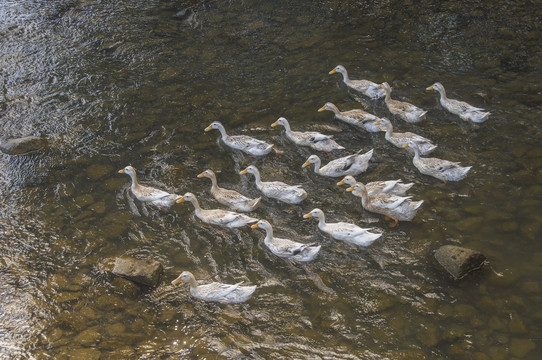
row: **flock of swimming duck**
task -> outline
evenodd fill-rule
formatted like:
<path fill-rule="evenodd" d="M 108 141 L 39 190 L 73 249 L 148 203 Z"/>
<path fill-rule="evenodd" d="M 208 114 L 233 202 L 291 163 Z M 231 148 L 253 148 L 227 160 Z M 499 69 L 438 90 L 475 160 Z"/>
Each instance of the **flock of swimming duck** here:
<path fill-rule="evenodd" d="M 139 184 L 134 167 L 128 166 L 118 172 L 131 176 L 131 191 L 138 200 L 162 207 L 170 207 L 176 203 L 189 202 L 193 204 L 195 215 L 203 222 L 232 229 L 249 225 L 253 228 L 260 228 L 266 232 L 264 243 L 271 252 L 277 256 L 299 262 L 313 261 L 322 247 L 315 243 L 306 244 L 274 236 L 272 226 L 269 222 L 240 213 L 254 211 L 261 203 L 261 197 L 251 199 L 233 190 L 219 187 L 215 173 L 211 170 L 205 170 L 197 178 L 209 178 L 211 182 L 211 193 L 217 201 L 231 209 L 202 209 L 195 195 L 189 192 L 181 196 Z M 365 210 L 383 215 L 394 220 L 393 226 L 399 221 L 412 221 L 423 201 L 413 201 L 411 196 L 403 196 L 414 184 L 405 184 L 400 180 L 378 181 L 364 184 L 353 178 L 365 171 L 373 154 L 373 149 L 365 153 L 361 151 L 328 162 L 325 166 L 321 166 L 321 159 L 316 155 L 311 155 L 301 167 L 306 167 L 313 164 L 315 173 L 327 177 L 344 177 L 337 185 L 349 184 L 348 191 L 361 198 L 362 205 Z M 462 180 L 472 167 L 462 167 L 459 163 L 437 158 L 422 157 L 432 152 L 437 147 L 430 140 L 411 132 L 395 133 L 391 122 L 385 118 L 380 118 L 359 109 L 340 111 L 333 103 L 326 103 L 319 111 L 328 110 L 334 112 L 336 118 L 368 132 L 385 131 L 385 139 L 397 147 L 408 150 L 413 156 L 413 164 L 423 174 L 432 176 L 444 182 Z M 328 73 L 342 73 L 344 83 L 352 89 L 374 100 L 383 98 L 390 113 L 410 123 L 419 123 L 425 116 L 425 111 L 409 103 L 391 99 L 391 88 L 387 83 L 377 84 L 367 80 L 351 80 L 343 66 L 339 65 Z M 215 282 L 199 286 L 191 272 L 185 271 L 171 283 L 175 285 L 182 281 L 189 284 L 191 295 L 202 300 L 226 303 L 236 303 L 248 300 L 257 287 L 238 284 L 226 284 Z M 316 208 L 302 217 L 318 219 L 318 229 L 334 238 L 353 245 L 367 247 L 382 235 L 347 222 L 327 223 L 323 211 Z M 259 170 L 251 164 L 239 174 L 253 174 L 256 188 L 266 197 L 290 204 L 298 204 L 307 198 L 307 192 L 299 185 L 289 185 L 279 181 L 262 181 Z M 304 132 L 291 130 L 289 123 L 283 116 L 270 126 L 283 126 L 287 138 L 297 145 L 309 147 L 313 150 L 327 152 L 343 149 L 332 137 L 318 132 Z M 264 156 L 274 150 L 274 145 L 245 135 L 228 135 L 221 122 L 213 122 L 204 131 L 219 130 L 223 143 L 230 147 L 254 156 Z M 490 113 L 461 101 L 447 98 L 444 87 L 438 82 L 426 89 L 439 91 L 441 105 L 450 112 L 471 123 L 480 123 L 486 120 Z"/>

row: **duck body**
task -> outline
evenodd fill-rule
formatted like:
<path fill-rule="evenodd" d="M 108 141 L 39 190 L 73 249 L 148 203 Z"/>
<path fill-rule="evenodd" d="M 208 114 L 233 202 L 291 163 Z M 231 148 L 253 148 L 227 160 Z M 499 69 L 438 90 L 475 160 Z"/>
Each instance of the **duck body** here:
<path fill-rule="evenodd" d="M 365 229 L 353 224 L 344 222 L 330 223 L 326 223 L 324 213 L 319 209 L 313 209 L 310 213 L 303 215 L 304 218 L 316 217 L 319 221 L 318 226 L 321 231 L 328 234 L 335 239 L 353 245 L 365 247 L 370 245 L 383 234 L 379 234 L 370 232 L 371 229 Z"/>
<path fill-rule="evenodd" d="M 364 184 L 358 182 L 354 186 L 347 189 L 347 191 L 351 191 L 356 196 L 360 197 L 363 208 L 368 211 L 384 215 L 396 220 L 397 221 L 412 221 L 415 216 L 417 211 L 423 203 L 423 200 L 417 201 L 412 201 L 412 196 L 403 197 L 401 196 L 385 193 L 381 193 L 373 195 L 369 195 Z"/>
<path fill-rule="evenodd" d="M 215 121 L 205 129 L 206 132 L 215 129 L 219 130 L 221 134 L 221 137 L 224 143 L 231 148 L 235 149 L 240 150 L 250 155 L 257 156 L 262 156 L 268 154 L 272 150 L 274 145 L 261 140 L 256 139 L 252 137 L 244 135 L 228 135 L 225 130 L 225 129 L 221 123 L 217 121 Z"/>
<path fill-rule="evenodd" d="M 369 196 L 371 196 L 380 193 L 386 193 L 396 195 L 403 195 L 415 184 L 413 183 L 403 184 L 401 178 L 397 180 L 379 181 L 370 182 L 365 184 Z M 347 184 L 350 186 L 354 186 L 357 182 L 354 177 L 350 176 L 346 176 L 346 177 L 336 184 L 339 185 Z"/>
<path fill-rule="evenodd" d="M 364 154 L 360 154 L 361 150 L 354 154 L 339 158 L 331 161 L 321 168 L 321 161 L 319 157 L 312 154 L 302 166 L 305 167 L 311 164 L 314 164 L 314 172 L 319 175 L 331 177 L 337 177 L 349 175 L 355 176 L 363 172 L 368 168 L 370 160 L 373 154 L 373 148 Z"/>
<path fill-rule="evenodd" d="M 175 285 L 182 281 L 190 285 L 190 294 L 195 298 L 206 301 L 223 303 L 224 304 L 239 303 L 247 301 L 253 294 L 257 287 L 255 286 L 241 286 L 243 282 L 241 282 L 234 284 L 227 284 L 216 282 L 202 285 L 198 285 L 193 274 L 185 270 L 180 276 L 171 282 L 174 286 Z"/>
<path fill-rule="evenodd" d="M 314 243 L 304 244 L 287 239 L 279 238 L 273 236 L 273 229 L 270 223 L 264 220 L 260 220 L 250 227 L 255 228 L 260 228 L 266 230 L 266 236 L 264 239 L 264 243 L 273 254 L 282 258 L 288 258 L 298 262 L 307 262 L 313 260 L 321 249 L 321 246 Z"/>
<path fill-rule="evenodd" d="M 130 187 L 131 191 L 138 200 L 143 202 L 147 202 L 159 207 L 164 207 L 168 208 L 175 204 L 177 200 L 181 198 L 181 195 L 171 194 L 165 191 L 156 188 L 140 185 L 137 179 L 136 170 L 132 166 L 128 166 L 123 169 L 119 170 L 119 173 L 124 173 L 130 176 L 132 182 Z"/>
<path fill-rule="evenodd" d="M 391 123 L 388 119 L 383 118 L 378 121 L 377 120 L 377 124 L 383 124 L 386 128 L 385 139 L 389 142 L 397 147 L 402 148 L 410 141 L 415 142 L 418 146 L 422 155 L 426 155 L 430 153 L 436 149 L 438 145 L 435 145 L 428 139 L 414 133 L 410 132 L 401 133 L 397 133 L 393 132 L 393 127 Z M 413 150 L 409 149 L 412 154 L 413 154 Z"/>
<path fill-rule="evenodd" d="M 373 82 L 368 80 L 352 80 L 350 79 L 346 70 L 343 65 L 339 65 L 329 72 L 328 74 L 341 73 L 343 77 L 343 81 L 347 86 L 356 91 L 359 92 L 372 99 L 376 99 L 381 98 L 385 96 L 385 92 L 378 88 L 379 84 Z"/>
<path fill-rule="evenodd" d="M 375 132 L 386 131 L 385 126 L 381 125 L 375 125 L 375 122 L 381 119 L 376 116 L 360 109 L 356 109 L 345 111 L 341 111 L 332 103 L 328 102 L 321 108 L 317 111 L 321 111 L 328 110 L 334 112 L 336 118 L 344 122 L 364 130 L 368 132 Z"/>
<path fill-rule="evenodd" d="M 231 209 L 237 211 L 246 212 L 250 212 L 255 210 L 259 206 L 261 201 L 261 197 L 251 199 L 233 190 L 227 189 L 222 188 L 218 186 L 215 173 L 211 170 L 207 170 L 198 175 L 198 178 L 206 177 L 211 179 L 212 184 L 211 189 L 211 193 L 216 200 L 220 203 L 227 206 Z"/>
<path fill-rule="evenodd" d="M 177 202 L 181 202 L 188 201 L 192 203 L 195 209 L 195 215 L 204 222 L 228 228 L 236 228 L 245 226 L 258 221 L 258 219 L 242 214 L 236 212 L 219 209 L 206 210 L 201 208 L 194 194 L 190 193 L 185 193 Z"/>
<path fill-rule="evenodd" d="M 420 172 L 420 173 L 434 177 L 446 183 L 448 181 L 458 181 L 464 179 L 471 168 L 471 166 L 466 167 L 462 167 L 459 162 L 454 162 L 442 159 L 434 158 L 424 158 L 420 157 L 420 152 L 416 144 L 410 141 L 405 147 L 411 147 L 414 151 L 413 164 Z"/>
<path fill-rule="evenodd" d="M 298 145 L 311 147 L 312 149 L 320 151 L 330 151 L 344 149 L 344 147 L 340 145 L 332 139 L 332 136 L 325 135 L 318 132 L 305 132 L 293 131 L 290 127 L 288 121 L 283 117 L 281 117 L 270 126 L 274 127 L 280 125 L 284 127 L 286 131 L 286 136 L 293 142 Z"/>
<path fill-rule="evenodd" d="M 457 115 L 463 120 L 472 122 L 477 123 L 481 123 L 487 120 L 490 114 L 491 113 L 482 108 L 475 107 L 463 101 L 451 99 L 447 98 L 446 92 L 442 84 L 438 82 L 430 86 L 425 90 L 434 90 L 439 92 L 440 96 L 440 102 L 443 107 L 448 111 L 453 114 Z"/>
<path fill-rule="evenodd" d="M 297 204 L 307 198 L 307 192 L 299 185 L 289 185 L 279 181 L 265 182 L 261 181 L 259 170 L 254 166 L 252 165 L 241 171 L 240 175 L 249 173 L 254 174 L 256 186 L 266 197 L 273 198 L 286 203 L 293 204 Z"/>
<path fill-rule="evenodd" d="M 392 89 L 387 82 L 385 82 L 378 86 L 386 91 L 385 102 L 387 106 L 389 111 L 393 114 L 398 116 L 405 121 L 411 123 L 419 123 L 424 117 L 427 111 L 421 109 L 412 104 L 392 99 L 391 94 Z"/>

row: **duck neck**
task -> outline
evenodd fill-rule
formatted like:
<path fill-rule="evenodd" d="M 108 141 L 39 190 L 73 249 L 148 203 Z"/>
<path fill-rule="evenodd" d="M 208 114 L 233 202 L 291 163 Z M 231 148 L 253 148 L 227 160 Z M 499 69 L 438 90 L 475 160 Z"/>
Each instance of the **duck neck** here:
<path fill-rule="evenodd" d="M 271 242 L 273 238 L 273 230 L 271 226 L 269 226 L 269 227 L 265 229 L 266 233 L 266 235 L 264 239 L 264 244 L 269 245 Z"/>
<path fill-rule="evenodd" d="M 367 205 L 368 195 L 367 190 L 364 188 L 362 188 L 358 190 L 353 194 L 361 198 L 362 204 L 365 208 L 366 203 Z"/>
<path fill-rule="evenodd" d="M 216 176 L 212 176 L 208 178 L 210 179 L 212 184 L 211 187 L 211 192 L 213 192 L 219 190 L 219 188 L 217 182 Z"/>
<path fill-rule="evenodd" d="M 316 158 L 314 165 L 314 171 L 316 174 L 320 174 L 321 160 L 318 158 Z"/>
<path fill-rule="evenodd" d="M 349 76 L 345 68 L 341 73 L 343 77 L 343 81 L 346 83 L 348 83 L 350 81 Z"/>
<path fill-rule="evenodd" d="M 321 228 L 325 227 L 326 225 L 325 218 L 325 214 L 321 213 L 322 214 L 318 215 L 318 227 Z"/>
<path fill-rule="evenodd" d="M 223 139 L 227 138 L 227 134 L 224 127 L 220 124 L 218 127 L 219 132 L 220 131 L 222 139 L 225 140 Z"/>
<path fill-rule="evenodd" d="M 440 93 L 441 101 L 445 101 L 448 100 L 445 89 L 442 86 L 440 87 L 436 90 Z"/>
<path fill-rule="evenodd" d="M 132 182 L 131 187 L 132 191 L 140 186 L 138 182 L 137 177 L 135 173 L 130 173 L 129 175 L 131 178 Z"/>
<path fill-rule="evenodd" d="M 202 210 L 197 199 L 197 198 L 194 197 L 190 202 L 191 202 L 195 209 L 195 213 L 197 214 Z"/>
<path fill-rule="evenodd" d="M 341 111 L 333 104 L 329 104 L 328 106 L 330 110 L 334 112 L 336 115 L 340 115 L 341 113 Z"/>
<path fill-rule="evenodd" d="M 291 132 L 291 129 L 289 123 L 285 121 L 283 125 L 283 126 L 285 129 L 286 135 L 289 136 L 290 136 Z"/>
<path fill-rule="evenodd" d="M 386 94 L 385 98 L 385 102 L 389 102 L 391 99 L 391 88 L 388 86 L 384 87 L 384 89 Z"/>
<path fill-rule="evenodd" d="M 194 276 L 192 276 L 194 275 L 190 276 L 188 283 L 190 287 L 190 288 L 194 288 L 197 289 L 198 285 Z"/>
<path fill-rule="evenodd" d="M 414 158 L 412 159 L 418 161 L 420 157 L 418 156 L 420 155 L 418 146 L 416 145 L 415 144 L 413 148 L 414 154 Z"/>
<path fill-rule="evenodd" d="M 255 171 L 253 174 L 253 175 L 255 179 L 255 183 L 257 187 L 260 187 L 262 183 L 261 180 L 260 174 L 259 171 Z"/>
<path fill-rule="evenodd" d="M 393 127 L 390 121 L 385 121 L 384 124 L 386 128 L 386 129 L 385 137 L 388 141 L 391 136 L 393 132 Z"/>

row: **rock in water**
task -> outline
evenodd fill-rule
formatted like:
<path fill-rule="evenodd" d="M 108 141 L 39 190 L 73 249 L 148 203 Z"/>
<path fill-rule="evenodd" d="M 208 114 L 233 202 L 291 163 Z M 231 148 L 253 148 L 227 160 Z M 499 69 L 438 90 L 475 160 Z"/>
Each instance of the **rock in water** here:
<path fill-rule="evenodd" d="M 23 155 L 35 152 L 42 149 L 46 147 L 48 143 L 46 138 L 40 137 L 30 136 L 25 137 L 12 139 L 0 140 L 0 151 L 6 154 L 11 155 Z"/>
<path fill-rule="evenodd" d="M 435 255 L 436 260 L 457 280 L 463 277 L 469 273 L 482 267 L 486 259 L 484 255 L 476 251 L 461 247 L 450 245 L 445 245 L 436 250 Z"/>
<path fill-rule="evenodd" d="M 156 261 L 148 259 L 146 260 L 140 260 L 127 256 L 123 256 L 116 259 L 112 273 L 118 276 L 121 276 L 137 283 L 153 287 L 157 286 L 159 284 L 161 276 L 163 272 L 163 268 L 162 264 Z"/>

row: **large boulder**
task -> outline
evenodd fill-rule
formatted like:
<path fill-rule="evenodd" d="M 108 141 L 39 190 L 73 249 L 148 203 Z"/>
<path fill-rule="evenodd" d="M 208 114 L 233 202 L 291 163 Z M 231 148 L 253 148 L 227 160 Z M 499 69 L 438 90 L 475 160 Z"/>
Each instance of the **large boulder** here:
<path fill-rule="evenodd" d="M 48 143 L 46 138 L 33 136 L 28 136 L 26 137 L 0 140 L 0 151 L 6 154 L 11 155 L 23 155 L 35 152 L 40 150 L 46 147 Z"/>
<path fill-rule="evenodd" d="M 482 267 L 486 260 L 486 258 L 482 253 L 466 248 L 450 245 L 444 245 L 435 251 L 434 255 L 437 261 L 456 279 L 460 279 L 469 273 Z"/>
<path fill-rule="evenodd" d="M 163 265 L 157 261 L 149 259 L 144 260 L 140 260 L 127 256 L 123 256 L 116 259 L 112 270 L 113 274 L 126 278 L 134 282 L 144 285 L 154 287 L 159 284 L 163 271 Z"/>

